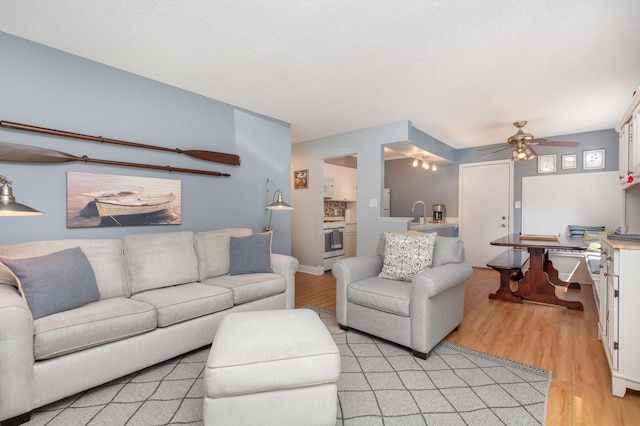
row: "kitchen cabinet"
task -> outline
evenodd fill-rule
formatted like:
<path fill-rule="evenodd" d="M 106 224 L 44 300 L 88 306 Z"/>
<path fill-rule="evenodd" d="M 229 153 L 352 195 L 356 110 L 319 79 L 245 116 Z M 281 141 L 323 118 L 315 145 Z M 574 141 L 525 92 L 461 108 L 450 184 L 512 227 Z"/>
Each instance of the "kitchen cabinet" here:
<path fill-rule="evenodd" d="M 355 257 L 357 254 L 357 224 L 345 224 L 345 241 L 346 257 Z"/>
<path fill-rule="evenodd" d="M 603 236 L 601 250 L 601 278 L 603 285 L 599 306 L 599 337 L 602 341 L 609 365 L 612 379 L 612 394 L 619 397 L 624 397 L 627 388 L 640 390 L 640 341 L 637 330 L 637 324 L 640 320 L 640 312 L 637 308 L 640 301 L 640 242 L 630 242 L 607 239 Z"/>
<path fill-rule="evenodd" d="M 624 114 L 616 129 L 619 133 L 619 178 L 621 183 L 626 185 L 636 183 L 635 181 L 640 178 L 640 91 L 634 95 L 631 103 Z M 631 177 L 631 182 L 628 181 Z"/>
<path fill-rule="evenodd" d="M 357 169 L 326 163 L 324 165 L 324 178 L 333 179 L 333 186 L 334 184 L 332 200 L 343 201 L 356 201 L 357 197 L 356 188 Z"/>

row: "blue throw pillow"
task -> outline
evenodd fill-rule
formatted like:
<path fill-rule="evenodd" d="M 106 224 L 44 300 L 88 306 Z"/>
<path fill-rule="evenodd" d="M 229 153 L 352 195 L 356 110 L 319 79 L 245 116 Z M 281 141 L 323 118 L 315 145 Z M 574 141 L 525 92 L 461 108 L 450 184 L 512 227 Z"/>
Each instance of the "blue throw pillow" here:
<path fill-rule="evenodd" d="M 236 275 L 254 273 L 272 273 L 271 262 L 271 232 L 266 232 L 244 237 L 230 237 L 230 275 Z"/>
<path fill-rule="evenodd" d="M 100 296 L 94 272 L 86 256 L 80 248 L 73 248 L 38 257 L 10 259 L 6 258 L 0 258 L 1 262 L 8 267 L 18 279 L 20 288 L 34 319 L 83 306 L 91 302 L 99 300 Z"/>

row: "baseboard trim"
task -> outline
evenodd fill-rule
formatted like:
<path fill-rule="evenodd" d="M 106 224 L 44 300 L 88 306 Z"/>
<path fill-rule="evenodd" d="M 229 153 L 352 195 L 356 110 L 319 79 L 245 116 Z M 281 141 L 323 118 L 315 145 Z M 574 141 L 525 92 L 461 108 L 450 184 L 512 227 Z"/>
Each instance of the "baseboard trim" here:
<path fill-rule="evenodd" d="M 305 265 L 299 265 L 298 270 L 300 272 L 306 273 L 319 276 L 325 274 L 324 267 L 319 267 L 321 266 L 316 267 Z"/>

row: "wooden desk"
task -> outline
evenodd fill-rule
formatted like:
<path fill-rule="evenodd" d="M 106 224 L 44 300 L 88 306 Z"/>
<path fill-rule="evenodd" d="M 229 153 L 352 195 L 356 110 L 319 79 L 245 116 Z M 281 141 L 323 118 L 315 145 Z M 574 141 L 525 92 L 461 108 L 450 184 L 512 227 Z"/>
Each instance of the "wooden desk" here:
<path fill-rule="evenodd" d="M 523 279 L 518 282 L 518 290 L 511 293 L 519 299 L 557 305 L 576 310 L 583 310 L 582 303 L 575 301 L 569 301 L 558 298 L 555 293 L 556 285 L 549 280 L 551 276 L 561 287 L 565 287 L 569 284 L 559 280 L 557 271 L 548 259 L 547 249 L 585 250 L 586 246 L 582 238 L 559 237 L 557 241 L 545 241 L 521 239 L 519 234 L 512 234 L 490 242 L 491 245 L 513 247 L 526 248 L 529 254 L 529 268 Z"/>

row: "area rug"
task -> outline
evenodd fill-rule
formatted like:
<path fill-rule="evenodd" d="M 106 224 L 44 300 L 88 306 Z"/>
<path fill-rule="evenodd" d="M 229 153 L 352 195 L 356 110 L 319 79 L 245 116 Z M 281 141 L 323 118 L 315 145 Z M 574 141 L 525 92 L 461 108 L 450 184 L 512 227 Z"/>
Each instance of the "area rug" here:
<path fill-rule="evenodd" d="M 307 306 L 317 312 L 331 333 L 341 353 L 341 374 L 338 386 L 337 426 L 408 425 L 544 425 L 551 372 L 472 350 L 443 341 L 435 347 L 427 361 L 415 358 L 404 348 L 353 330 L 346 332 L 338 327 L 334 312 L 315 307 Z M 32 415 L 31 425 L 202 425 L 203 373 L 210 347 L 205 347 L 39 409 Z"/>

